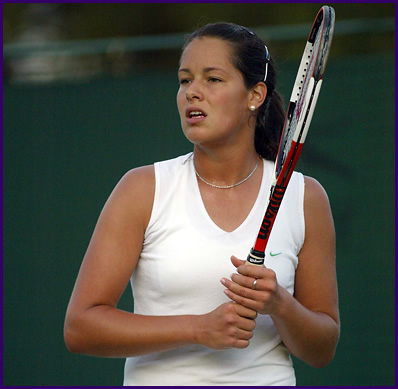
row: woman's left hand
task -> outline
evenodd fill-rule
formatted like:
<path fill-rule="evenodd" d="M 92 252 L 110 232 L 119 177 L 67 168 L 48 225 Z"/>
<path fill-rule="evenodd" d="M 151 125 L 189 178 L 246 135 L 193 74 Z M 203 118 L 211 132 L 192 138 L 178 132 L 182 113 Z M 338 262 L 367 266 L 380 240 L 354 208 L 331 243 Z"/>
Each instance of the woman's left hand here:
<path fill-rule="evenodd" d="M 227 288 L 224 292 L 230 299 L 241 305 L 254 310 L 261 314 L 271 314 L 276 313 L 278 307 L 281 299 L 281 287 L 278 285 L 275 272 L 271 269 L 261 266 L 247 265 L 245 261 L 232 256 L 231 261 L 237 270 L 237 274 L 231 274 L 231 281 L 226 278 L 221 279 L 221 283 Z"/>

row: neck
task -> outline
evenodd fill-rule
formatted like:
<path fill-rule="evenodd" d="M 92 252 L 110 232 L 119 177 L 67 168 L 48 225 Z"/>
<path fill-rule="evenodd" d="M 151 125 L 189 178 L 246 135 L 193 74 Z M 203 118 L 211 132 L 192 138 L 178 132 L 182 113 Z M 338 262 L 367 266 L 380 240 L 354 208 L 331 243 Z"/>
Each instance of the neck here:
<path fill-rule="evenodd" d="M 249 179 L 255 172 L 260 158 L 256 153 L 254 148 L 248 152 L 243 152 L 241 148 L 235 152 L 209 153 L 199 147 L 195 147 L 193 156 L 195 168 L 199 179 L 210 186 L 221 187 L 233 187 L 240 183 Z"/>

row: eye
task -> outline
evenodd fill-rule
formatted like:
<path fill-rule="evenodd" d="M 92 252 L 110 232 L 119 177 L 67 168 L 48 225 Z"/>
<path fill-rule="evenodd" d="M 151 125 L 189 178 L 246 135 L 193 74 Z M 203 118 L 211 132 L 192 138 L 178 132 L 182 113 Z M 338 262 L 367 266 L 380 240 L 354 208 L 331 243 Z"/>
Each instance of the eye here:
<path fill-rule="evenodd" d="M 179 81 L 180 86 L 181 85 L 187 84 L 191 81 L 189 79 L 185 78 L 181 79 Z"/>
<path fill-rule="evenodd" d="M 209 82 L 214 83 L 222 82 L 222 80 L 218 78 L 214 77 L 209 77 Z"/>

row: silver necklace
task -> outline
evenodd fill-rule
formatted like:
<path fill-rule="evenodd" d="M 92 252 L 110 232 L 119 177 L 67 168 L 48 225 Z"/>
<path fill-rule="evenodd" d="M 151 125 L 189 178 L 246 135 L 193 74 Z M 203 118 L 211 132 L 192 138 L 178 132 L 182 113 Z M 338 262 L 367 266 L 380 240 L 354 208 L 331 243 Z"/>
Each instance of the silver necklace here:
<path fill-rule="evenodd" d="M 197 176 L 201 181 L 210 186 L 219 189 L 229 189 L 237 186 L 245 182 L 246 181 L 253 175 L 257 168 L 259 163 L 259 158 L 258 157 L 257 162 L 254 168 L 248 176 L 242 180 L 237 183 L 230 185 L 225 186 L 221 186 L 210 183 L 201 177 L 197 171 L 194 162 L 193 164 L 195 172 Z"/>

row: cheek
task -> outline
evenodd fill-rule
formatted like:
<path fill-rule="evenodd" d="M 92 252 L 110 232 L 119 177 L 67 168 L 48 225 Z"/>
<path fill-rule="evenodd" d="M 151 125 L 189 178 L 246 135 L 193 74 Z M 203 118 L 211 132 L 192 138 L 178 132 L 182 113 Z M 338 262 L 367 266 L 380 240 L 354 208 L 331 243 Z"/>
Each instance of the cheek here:
<path fill-rule="evenodd" d="M 185 99 L 185 93 L 180 90 L 179 90 L 177 94 L 176 99 L 177 106 L 180 116 L 181 116 L 183 109 L 184 111 Z"/>
<path fill-rule="evenodd" d="M 246 116 L 245 103 L 238 100 L 228 99 L 219 102 L 220 112 L 219 119 L 223 121 L 227 124 L 234 123 L 235 125 L 242 122 L 242 119 Z"/>
<path fill-rule="evenodd" d="M 237 116 L 241 115 L 245 108 L 247 104 L 247 97 L 240 91 L 232 90 L 228 90 L 228 93 L 224 93 L 220 94 L 213 99 L 213 103 L 221 109 L 219 110 L 226 114 L 226 117 Z"/>

